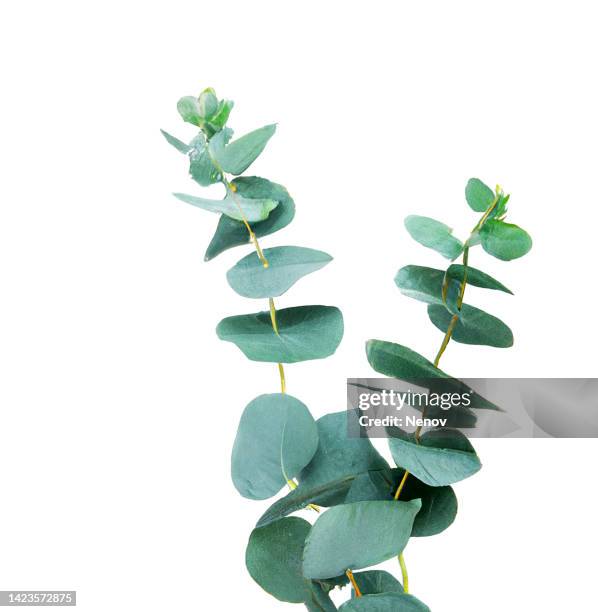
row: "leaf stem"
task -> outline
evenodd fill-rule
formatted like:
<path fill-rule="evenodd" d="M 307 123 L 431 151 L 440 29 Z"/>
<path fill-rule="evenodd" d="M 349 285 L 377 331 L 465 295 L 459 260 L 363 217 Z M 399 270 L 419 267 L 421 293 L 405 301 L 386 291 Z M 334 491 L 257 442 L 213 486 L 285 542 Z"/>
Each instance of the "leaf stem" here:
<path fill-rule="evenodd" d="M 399 485 L 394 496 L 394 501 L 398 500 L 401 493 L 404 487 L 406 482 L 409 475 L 409 471 L 405 471 L 405 472 Z"/>
<path fill-rule="evenodd" d="M 362 594 L 356 582 L 353 574 L 351 570 L 347 568 L 346 573 L 346 574 L 350 581 L 352 585 L 356 595 L 356 597 L 362 597 Z"/>
<path fill-rule="evenodd" d="M 401 553 L 398 558 L 401 569 L 402 574 L 403 586 L 404 591 L 407 595 L 409 592 L 409 581 L 407 569 L 405 562 L 403 553 Z"/>

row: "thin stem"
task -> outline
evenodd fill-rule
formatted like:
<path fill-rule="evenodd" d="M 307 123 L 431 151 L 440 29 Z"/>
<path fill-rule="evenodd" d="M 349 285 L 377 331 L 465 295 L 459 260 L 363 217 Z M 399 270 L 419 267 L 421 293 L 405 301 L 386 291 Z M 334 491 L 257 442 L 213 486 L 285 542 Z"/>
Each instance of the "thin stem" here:
<path fill-rule="evenodd" d="M 356 582 L 353 574 L 351 570 L 347 568 L 346 573 L 346 574 L 350 581 L 352 585 L 356 595 L 356 597 L 362 597 L 362 594 Z"/>
<path fill-rule="evenodd" d="M 265 256 L 255 233 L 252 229 L 249 223 L 238 198 L 236 194 L 238 188 L 226 178 L 226 175 L 216 160 L 210 155 L 212 161 L 216 168 L 220 171 L 223 183 L 229 191 L 236 206 L 241 216 L 243 222 L 249 234 L 250 240 L 253 244 L 260 260 L 264 268 L 269 268 L 269 263 Z M 274 332 L 279 336 L 274 300 L 269 298 L 270 315 Z M 286 380 L 284 370 L 282 363 L 277 363 L 278 368 L 281 388 L 281 393 L 286 393 Z"/>
<path fill-rule="evenodd" d="M 401 569 L 402 574 L 403 588 L 405 593 L 408 594 L 409 592 L 409 581 L 407 569 L 405 562 L 403 553 L 401 553 L 398 558 Z"/>
<path fill-rule="evenodd" d="M 398 500 L 401 493 L 404 487 L 408 477 L 410 473 L 409 471 L 405 471 L 405 473 L 402 478 L 394 496 L 394 501 Z"/>

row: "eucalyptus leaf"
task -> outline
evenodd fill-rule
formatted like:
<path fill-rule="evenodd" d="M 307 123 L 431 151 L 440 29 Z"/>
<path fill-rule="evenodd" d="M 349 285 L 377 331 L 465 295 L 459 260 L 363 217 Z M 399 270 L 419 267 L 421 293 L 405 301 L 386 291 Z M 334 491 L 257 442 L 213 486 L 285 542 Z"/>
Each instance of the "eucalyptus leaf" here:
<path fill-rule="evenodd" d="M 312 527 L 305 544 L 303 563 L 303 573 L 305 577 L 314 579 L 339 576 L 349 569 L 355 570 L 375 565 L 400 554 L 409 540 L 414 519 L 421 506 L 419 499 L 407 502 L 395 501 L 370 501 L 347 504 L 334 507 L 321 514 Z"/>
<path fill-rule="evenodd" d="M 408 594 L 395 592 L 393 593 L 388 593 L 368 595 L 358 598 L 351 599 L 345 602 L 339 609 L 339 611 L 348 612 L 430 612 L 429 608 L 419 600 L 413 596 Z"/>
<path fill-rule="evenodd" d="M 282 246 L 263 250 L 269 267 L 265 268 L 257 253 L 252 253 L 242 259 L 232 268 L 227 273 L 227 279 L 231 287 L 240 295 L 250 298 L 260 298 L 277 297 L 284 293 L 302 277 L 323 267 L 332 260 L 331 256 L 321 251 L 302 247 L 290 246 Z"/>
<path fill-rule="evenodd" d="M 366 344 L 366 352 L 368 360 L 373 369 L 381 374 L 424 386 L 432 386 L 433 379 L 438 379 L 438 385 L 442 392 L 462 393 L 471 391 L 469 387 L 457 379 L 453 378 L 435 366 L 420 354 L 400 344 L 379 340 L 369 340 Z M 471 403 L 470 408 L 480 408 L 500 410 L 496 405 L 474 392 L 471 392 L 470 397 Z"/>
<path fill-rule="evenodd" d="M 432 304 L 443 304 L 442 291 L 445 275 L 445 271 L 427 267 L 414 265 L 407 265 L 400 269 L 395 277 L 395 282 L 402 294 L 417 300 Z M 449 278 L 447 289 L 447 303 L 456 305 L 456 301 L 459 293 L 460 284 L 456 279 Z"/>
<path fill-rule="evenodd" d="M 352 410 L 324 415 L 317 421 L 318 435 L 319 441 L 317 450 L 312 460 L 299 474 L 300 487 L 311 489 L 323 484 L 340 480 L 348 476 L 355 476 L 369 470 L 382 469 L 388 468 L 388 464 L 373 446 L 369 438 L 349 437 L 349 430 L 358 430 L 358 413 Z M 326 506 L 341 502 L 345 499 L 336 492 L 327 492 L 316 498 L 315 503 Z"/>
<path fill-rule="evenodd" d="M 199 107 L 199 102 L 197 98 L 193 96 L 187 96 L 180 98 L 177 104 L 177 110 L 184 121 L 192 124 L 198 127 L 201 127 L 203 120 Z"/>
<path fill-rule="evenodd" d="M 478 287 L 505 292 L 512 295 L 513 293 L 504 285 L 489 275 L 475 268 L 468 266 L 467 269 L 467 284 Z M 447 275 L 451 278 L 456 280 L 460 283 L 463 279 L 464 273 L 464 266 L 460 264 L 451 264 L 447 271 Z"/>
<path fill-rule="evenodd" d="M 275 393 L 259 396 L 247 405 L 241 418 L 232 452 L 231 471 L 233 482 L 240 494 L 247 498 L 260 500 L 269 498 L 278 492 L 289 480 L 293 478 L 310 462 L 316 451 L 318 444 L 318 435 L 316 423 L 305 405 L 297 399 L 287 394 Z"/>
<path fill-rule="evenodd" d="M 298 517 L 288 517 L 275 522 L 267 526 L 254 529 L 250 537 L 246 551 L 246 565 L 250 575 L 264 590 L 280 601 L 292 603 L 302 603 L 310 598 L 310 588 L 309 584 L 302 575 L 302 558 L 305 541 L 311 527 L 310 523 Z"/>
<path fill-rule="evenodd" d="M 165 131 L 165 130 L 161 129 L 160 131 L 168 143 L 170 144 L 181 153 L 185 154 L 189 153 L 192 149 L 192 147 Z"/>
<path fill-rule="evenodd" d="M 516 225 L 507 223 L 500 220 L 490 219 L 484 223 L 480 231 L 481 243 L 484 250 L 491 255 L 501 260 L 508 261 L 521 257 L 528 253 L 532 247 L 532 239 L 526 231 Z"/>
<path fill-rule="evenodd" d="M 190 143 L 189 157 L 190 161 L 189 172 L 191 177 L 199 184 L 203 186 L 208 186 L 220 181 L 222 178 L 222 173 L 214 164 L 208 150 L 207 140 L 201 131 Z"/>
<path fill-rule="evenodd" d="M 213 88 L 207 88 L 199 95 L 198 106 L 199 112 L 202 117 L 207 120 L 211 118 L 218 110 L 218 100 Z"/>
<path fill-rule="evenodd" d="M 513 334 L 509 327 L 499 319 L 477 308 L 463 304 L 457 322 L 454 326 L 451 338 L 457 342 L 476 345 L 485 345 L 500 348 L 506 348 L 513 345 Z M 428 315 L 433 324 L 442 332 L 446 332 L 454 315 L 443 306 L 431 304 L 428 308 Z"/>
<path fill-rule="evenodd" d="M 268 524 L 292 513 L 302 509 L 315 502 L 328 497 L 343 500 L 350 488 L 355 476 L 351 475 L 339 479 L 335 481 L 329 482 L 319 485 L 310 486 L 300 483 L 298 487 L 290 492 L 284 497 L 276 501 L 260 518 L 256 526 L 259 527 Z"/>
<path fill-rule="evenodd" d="M 470 178 L 466 186 L 465 193 L 467 204 L 476 212 L 485 212 L 493 203 L 496 196 L 492 189 L 491 189 L 480 180 L 476 178 Z"/>
<path fill-rule="evenodd" d="M 416 499 L 421 499 L 422 506 L 414 521 L 412 533 L 413 537 L 423 537 L 435 535 L 447 529 L 454 521 L 456 517 L 458 505 L 454 490 L 449 486 L 438 487 L 425 484 L 411 474 L 405 482 L 401 491 L 400 500 L 405 501 Z M 348 503 L 359 501 L 392 500 L 405 472 L 403 469 L 371 471 L 356 477 L 353 481 L 344 501 Z"/>
<path fill-rule="evenodd" d="M 436 251 L 446 258 L 452 260 L 459 256 L 463 250 L 463 244 L 452 235 L 452 229 L 448 226 L 436 220 L 424 216 L 410 215 L 405 220 L 405 226 L 412 238 L 421 244 Z"/>
<path fill-rule="evenodd" d="M 261 153 L 276 130 L 276 124 L 271 124 L 253 131 L 233 141 L 225 147 L 211 150 L 220 167 L 226 172 L 236 175 L 243 173 Z"/>
<path fill-rule="evenodd" d="M 403 585 L 389 572 L 382 570 L 368 570 L 370 571 L 359 572 L 354 574 L 354 578 L 360 591 L 363 596 L 384 593 L 404 593 Z M 352 599 L 357 595 L 352 588 Z"/>
<path fill-rule="evenodd" d="M 248 199 L 228 190 L 225 198 L 221 200 L 217 200 L 202 198 L 186 194 L 178 193 L 173 194 L 176 198 L 184 202 L 211 212 L 224 214 L 232 219 L 240 221 L 244 216 L 249 223 L 262 221 L 268 218 L 270 212 L 278 206 L 278 201 L 270 199 Z"/>
<path fill-rule="evenodd" d="M 269 312 L 265 312 L 227 317 L 219 323 L 216 330 L 219 338 L 236 344 L 249 360 L 279 363 L 291 363 L 328 357 L 335 352 L 343 336 L 343 318 L 339 308 L 327 306 L 300 306 L 277 311 L 278 335 L 274 332 Z"/>
<path fill-rule="evenodd" d="M 413 434 L 409 434 L 397 428 L 389 428 L 389 432 L 392 436 L 389 440 L 389 447 L 394 460 L 398 466 L 408 471 L 424 483 L 433 486 L 445 486 L 462 480 L 476 473 L 481 467 L 480 461 L 473 447 L 467 438 L 459 430 L 443 429 L 432 430 L 421 435 L 418 442 Z"/>
<path fill-rule="evenodd" d="M 295 212 L 295 205 L 285 188 L 260 177 L 240 177 L 231 181 L 240 196 L 250 199 L 268 199 L 277 201 L 278 205 L 270 214 L 266 220 L 253 224 L 252 229 L 258 238 L 271 234 L 287 226 L 293 219 Z M 243 223 L 222 215 L 214 236 L 205 254 L 205 260 L 209 261 L 221 253 L 233 247 L 246 244 L 250 241 L 247 229 Z"/>

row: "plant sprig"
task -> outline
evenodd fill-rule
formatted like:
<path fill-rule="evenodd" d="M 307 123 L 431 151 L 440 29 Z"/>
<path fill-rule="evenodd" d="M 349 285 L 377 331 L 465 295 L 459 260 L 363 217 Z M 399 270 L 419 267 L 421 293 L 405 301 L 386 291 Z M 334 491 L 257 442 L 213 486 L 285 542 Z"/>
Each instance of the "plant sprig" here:
<path fill-rule="evenodd" d="M 234 344 L 251 360 L 277 364 L 281 392 L 264 394 L 250 401 L 242 413 L 231 457 L 232 482 L 243 497 L 258 500 L 272 498 L 286 486 L 290 491 L 271 505 L 251 532 L 246 551 L 246 566 L 254 581 L 280 601 L 304 604 L 310 611 L 331 612 L 337 609 L 329 594 L 333 589 L 351 584 L 351 597 L 339 607 L 344 612 L 367 610 L 429 612 L 428 607 L 410 594 L 403 551 L 411 537 L 434 536 L 449 527 L 457 513 L 457 500 L 450 485 L 478 471 L 482 465 L 469 441 L 458 430 L 393 431 L 388 444 L 397 467 L 390 467 L 367 438 L 349 438 L 347 429 L 358 424 L 358 413 L 352 410 L 328 414 L 315 421 L 304 403 L 287 393 L 285 364 L 326 357 L 334 353 L 343 335 L 343 318 L 338 308 L 319 305 L 277 309 L 274 301 L 303 277 L 324 267 L 332 258 L 322 251 L 296 246 L 261 247 L 260 239 L 286 227 L 294 218 L 295 204 L 284 187 L 260 177 L 242 175 L 262 152 L 277 128 L 271 124 L 234 140 L 228 121 L 234 103 L 218 99 L 213 89 L 205 89 L 198 97 L 186 96 L 177 103 L 182 119 L 200 129 L 188 143 L 163 131 L 165 139 L 188 159 L 190 177 L 202 187 L 220 183 L 224 189 L 224 199 L 214 200 L 195 195 L 175 194 L 179 200 L 219 215 L 218 226 L 205 254 L 206 261 L 235 246 L 252 244 L 254 249 L 226 273 L 230 288 L 246 298 L 267 300 L 267 310 L 224 318 L 217 326 L 218 337 Z M 510 293 L 504 285 L 469 264 L 469 250 L 479 243 L 486 252 L 506 261 L 527 253 L 532 242 L 524 231 L 504 221 L 509 197 L 472 178 L 465 192 L 470 208 L 483 214 L 464 244 L 454 237 L 448 226 L 427 217 L 410 216 L 405 227 L 416 240 L 452 261 L 462 255 L 464 261 L 442 270 L 413 266 L 402 267 L 395 280 L 402 293 L 427 303 L 429 318 L 445 334 L 434 363 L 402 345 L 376 340 L 367 342 L 368 361 L 378 373 L 403 379 L 439 378 L 446 385 L 453 380 L 437 367 L 449 341 L 510 347 L 513 334 L 499 319 L 463 302 L 467 284 Z M 365 569 L 398 555 L 403 583 L 387 572 Z M 292 515 L 302 509 L 328 507 L 313 523 Z M 474 394 L 473 408 L 494 408 L 492 404 Z"/>

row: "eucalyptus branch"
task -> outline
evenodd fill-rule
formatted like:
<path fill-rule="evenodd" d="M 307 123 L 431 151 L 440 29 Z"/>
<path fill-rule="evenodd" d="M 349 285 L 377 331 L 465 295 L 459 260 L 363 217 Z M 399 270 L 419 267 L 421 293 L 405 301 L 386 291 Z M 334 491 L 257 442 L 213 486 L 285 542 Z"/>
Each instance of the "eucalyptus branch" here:
<path fill-rule="evenodd" d="M 367 347 L 368 358 L 374 369 L 386 375 L 405 380 L 438 378 L 445 381 L 448 377 L 437 367 L 451 339 L 468 344 L 483 344 L 499 347 L 510 347 L 513 342 L 512 334 L 508 327 L 497 318 L 464 303 L 465 290 L 468 284 L 484 288 L 511 293 L 506 287 L 485 273 L 469 266 L 470 249 L 480 243 L 486 252 L 500 260 L 511 260 L 525 255 L 531 249 L 531 237 L 519 227 L 504 222 L 509 198 L 498 186 L 494 192 L 478 179 L 470 179 L 465 192 L 467 203 L 475 212 L 484 212 L 463 244 L 456 239 L 447 225 L 426 217 L 414 216 L 407 217 L 405 224 L 408 231 L 416 241 L 453 261 L 462 254 L 462 265 L 451 264 L 445 271 L 417 266 L 406 266 L 399 271 L 394 281 L 405 295 L 428 303 L 428 314 L 433 324 L 445 334 L 433 363 L 402 345 L 376 340 L 369 341 Z M 449 485 L 477 472 L 481 466 L 474 449 L 466 438 L 456 429 L 433 429 L 422 435 L 426 411 L 424 407 L 421 421 L 412 435 L 398 431 L 391 432 L 390 449 L 396 464 L 405 470 L 392 497 L 397 502 L 410 485 L 419 488 L 423 485 L 450 489 Z M 406 593 L 409 579 L 402 549 L 398 555 Z M 456 513 L 456 502 L 452 511 L 445 518 L 445 528 L 451 523 Z M 489 408 L 488 403 L 480 397 L 474 408 Z M 452 452 L 455 462 L 452 466 Z"/>

